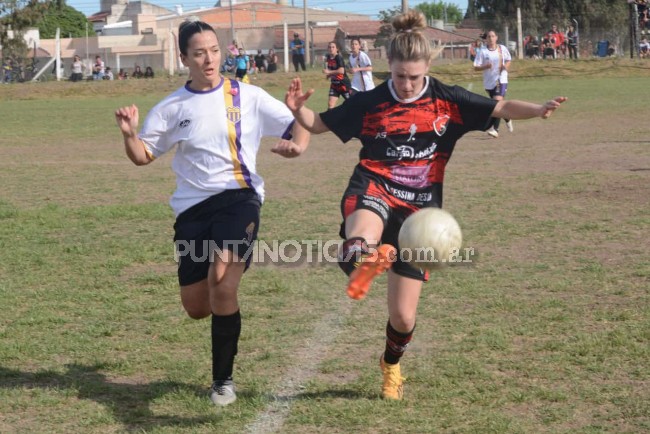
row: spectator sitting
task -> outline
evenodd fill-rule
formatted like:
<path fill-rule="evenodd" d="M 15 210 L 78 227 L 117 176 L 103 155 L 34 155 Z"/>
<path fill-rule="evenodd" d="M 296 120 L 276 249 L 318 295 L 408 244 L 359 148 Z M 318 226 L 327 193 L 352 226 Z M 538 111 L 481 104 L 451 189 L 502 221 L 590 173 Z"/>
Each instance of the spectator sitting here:
<path fill-rule="evenodd" d="M 221 68 L 221 72 L 224 73 L 231 73 L 235 71 L 235 57 L 229 52 L 227 52 L 227 55 L 225 60 Z"/>
<path fill-rule="evenodd" d="M 143 78 L 144 75 L 139 65 L 135 65 L 132 75 L 133 78 Z"/>
<path fill-rule="evenodd" d="M 114 80 L 114 76 L 110 67 L 106 67 L 105 69 L 105 73 L 103 77 L 104 80 Z"/>
<path fill-rule="evenodd" d="M 144 77 L 145 78 L 154 78 L 154 72 L 151 66 L 147 66 L 145 70 Z"/>
<path fill-rule="evenodd" d="M 270 49 L 268 54 L 267 57 L 267 73 L 273 73 L 277 71 L 277 67 L 278 59 L 277 55 L 275 53 L 274 49 Z"/>
<path fill-rule="evenodd" d="M 102 80 L 104 76 L 105 72 L 105 65 L 101 58 L 101 56 L 97 55 L 95 59 L 95 62 L 93 66 L 93 79 L 96 80 Z"/>
<path fill-rule="evenodd" d="M 128 79 L 128 73 L 122 68 L 121 68 L 118 74 L 118 80 L 124 80 Z"/>
<path fill-rule="evenodd" d="M 74 55 L 74 57 L 71 68 L 71 74 L 70 81 L 74 82 L 83 81 L 83 72 L 86 68 L 86 67 L 81 60 L 79 55 Z"/>
<path fill-rule="evenodd" d="M 640 58 L 646 58 L 650 57 L 650 44 L 645 36 L 641 41 L 639 45 L 640 54 Z"/>
<path fill-rule="evenodd" d="M 548 57 L 555 59 L 556 57 L 555 44 L 555 40 L 552 34 L 550 32 L 545 35 L 542 41 L 542 50 L 543 58 L 545 59 Z"/>
<path fill-rule="evenodd" d="M 526 57 L 536 59 L 540 58 L 540 49 L 539 42 L 536 36 L 528 35 L 524 43 Z"/>
<path fill-rule="evenodd" d="M 258 49 L 257 53 L 254 57 L 254 61 L 255 73 L 261 72 L 265 72 L 266 70 L 266 59 L 264 55 L 262 54 L 262 50 Z"/>

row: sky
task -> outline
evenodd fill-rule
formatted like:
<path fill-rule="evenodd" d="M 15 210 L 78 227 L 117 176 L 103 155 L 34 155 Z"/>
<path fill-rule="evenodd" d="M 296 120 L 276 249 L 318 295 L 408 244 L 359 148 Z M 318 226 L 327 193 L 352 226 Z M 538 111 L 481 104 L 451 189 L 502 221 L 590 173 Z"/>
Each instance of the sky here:
<path fill-rule="evenodd" d="M 387 10 L 396 7 L 401 7 L 401 0 L 306 0 L 308 8 L 325 8 L 347 12 L 365 14 L 370 16 L 376 19 L 378 10 Z M 184 12 L 202 7 L 213 7 L 217 0 L 146 0 L 159 6 L 174 10 L 176 5 L 182 5 Z M 100 0 L 66 0 L 67 4 L 88 16 L 100 11 Z M 443 0 L 444 3 L 456 4 L 464 14 L 467 7 L 467 0 Z M 294 6 L 303 8 L 303 0 L 286 0 L 289 5 L 293 4 Z M 408 5 L 412 7 L 423 1 L 420 0 L 408 0 Z M 437 0 L 429 2 L 437 4 Z"/>

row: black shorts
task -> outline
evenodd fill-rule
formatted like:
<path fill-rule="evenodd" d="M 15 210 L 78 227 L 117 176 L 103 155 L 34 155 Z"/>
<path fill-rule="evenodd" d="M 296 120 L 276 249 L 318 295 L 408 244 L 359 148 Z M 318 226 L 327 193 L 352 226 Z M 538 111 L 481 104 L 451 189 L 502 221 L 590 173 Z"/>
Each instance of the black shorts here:
<path fill-rule="evenodd" d="M 350 96 L 350 92 L 351 86 L 349 81 L 332 81 L 329 92 L 329 96 L 332 97 L 332 96 L 337 97 L 341 96 L 345 99 L 348 99 Z"/>
<path fill-rule="evenodd" d="M 178 216 L 174 225 L 175 233 L 174 239 L 178 261 L 178 277 L 180 286 L 185 286 L 201 281 L 207 277 L 210 264 L 214 259 L 214 255 L 225 249 L 246 260 L 246 270 L 249 266 L 252 258 L 252 247 L 258 232 L 261 202 L 256 192 L 252 189 L 239 189 L 226 191 L 215 195 L 189 208 Z"/>
<path fill-rule="evenodd" d="M 244 78 L 247 72 L 247 70 L 245 69 L 236 69 L 236 78 Z"/>
<path fill-rule="evenodd" d="M 400 251 L 398 240 L 399 232 L 405 219 L 421 207 L 395 198 L 383 185 L 369 178 L 365 184 L 351 184 L 347 189 L 341 203 L 341 209 L 344 220 L 341 225 L 339 235 L 346 240 L 345 227 L 345 219 L 353 212 L 360 209 L 365 209 L 373 212 L 379 216 L 384 224 L 384 228 L 380 242 L 393 245 Z M 428 281 L 429 273 L 413 267 L 407 263 L 402 261 L 399 253 L 391 269 L 397 274 L 403 276 L 422 281 Z"/>

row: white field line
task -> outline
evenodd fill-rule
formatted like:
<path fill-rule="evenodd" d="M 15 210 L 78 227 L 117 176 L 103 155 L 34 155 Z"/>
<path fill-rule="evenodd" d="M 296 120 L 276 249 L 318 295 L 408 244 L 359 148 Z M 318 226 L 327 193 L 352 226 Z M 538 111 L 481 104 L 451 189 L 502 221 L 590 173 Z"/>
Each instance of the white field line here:
<path fill-rule="evenodd" d="M 291 367 L 272 392 L 272 400 L 253 422 L 245 427 L 245 432 L 252 434 L 262 434 L 278 432 L 282 427 L 287 416 L 291 409 L 291 404 L 304 389 L 304 384 L 316 375 L 320 364 L 329 347 L 342 330 L 342 325 L 348 316 L 354 302 L 344 297 L 342 302 L 334 306 L 331 312 L 323 317 L 315 325 L 311 335 L 289 361 Z"/>

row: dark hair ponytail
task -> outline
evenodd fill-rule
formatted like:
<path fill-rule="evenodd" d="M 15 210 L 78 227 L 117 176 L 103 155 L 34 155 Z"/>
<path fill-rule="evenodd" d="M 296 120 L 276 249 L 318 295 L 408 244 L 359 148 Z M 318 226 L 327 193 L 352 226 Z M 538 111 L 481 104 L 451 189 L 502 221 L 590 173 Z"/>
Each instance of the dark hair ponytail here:
<path fill-rule="evenodd" d="M 182 55 L 187 55 L 187 50 L 189 43 L 189 41 L 194 34 L 199 33 L 205 31 L 211 31 L 216 35 L 214 28 L 208 24 L 200 20 L 196 17 L 191 17 L 179 24 L 179 48 Z"/>

